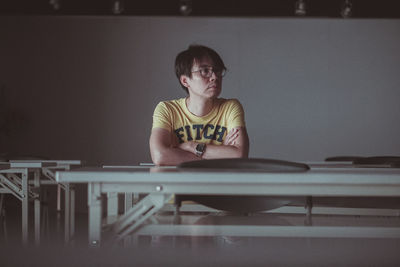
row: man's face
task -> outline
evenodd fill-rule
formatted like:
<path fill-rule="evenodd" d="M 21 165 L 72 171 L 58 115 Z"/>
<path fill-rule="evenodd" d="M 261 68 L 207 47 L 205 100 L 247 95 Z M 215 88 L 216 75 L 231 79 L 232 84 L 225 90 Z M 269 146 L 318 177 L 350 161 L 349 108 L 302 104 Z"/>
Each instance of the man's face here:
<path fill-rule="evenodd" d="M 222 88 L 222 76 L 220 71 L 215 70 L 213 61 L 208 57 L 206 57 L 200 60 L 195 60 L 192 69 L 192 77 L 182 76 L 181 80 L 188 89 L 190 97 L 194 95 L 204 98 L 215 98 L 219 96 L 221 92 Z"/>

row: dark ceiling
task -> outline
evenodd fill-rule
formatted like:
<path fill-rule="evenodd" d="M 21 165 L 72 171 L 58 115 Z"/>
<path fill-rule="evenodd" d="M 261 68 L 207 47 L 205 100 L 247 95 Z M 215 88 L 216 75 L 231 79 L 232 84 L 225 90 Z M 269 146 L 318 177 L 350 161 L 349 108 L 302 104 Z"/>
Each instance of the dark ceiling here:
<path fill-rule="evenodd" d="M 228 0 L 144 0 L 140 1 L 136 0 L 7 0 L 0 0 L 0 15 L 99 15 L 148 16 L 183 16 L 183 12 L 180 9 L 182 3 L 188 3 L 190 12 L 187 16 L 237 17 L 295 17 L 295 5 L 298 0 L 244 0 L 240 1 Z M 349 0 L 352 6 L 351 18 L 400 18 L 400 0 Z M 341 17 L 341 10 L 344 4 L 345 0 L 303 0 L 306 4 L 306 14 L 302 17 L 324 17 L 328 18 Z M 115 1 L 119 1 L 119 4 L 115 5 Z"/>

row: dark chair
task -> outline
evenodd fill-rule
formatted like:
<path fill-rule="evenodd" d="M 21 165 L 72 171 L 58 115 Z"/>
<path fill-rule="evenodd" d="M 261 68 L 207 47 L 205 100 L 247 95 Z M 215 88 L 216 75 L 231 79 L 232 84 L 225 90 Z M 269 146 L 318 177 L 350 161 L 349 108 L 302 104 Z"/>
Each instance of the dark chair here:
<path fill-rule="evenodd" d="M 355 165 L 359 165 L 361 167 L 368 165 L 381 165 L 382 167 L 386 167 L 399 168 L 400 166 L 400 156 L 374 156 L 370 157 L 354 156 L 332 156 L 334 157 L 329 157 L 325 159 L 325 161 L 330 162 L 351 162 Z"/>
<path fill-rule="evenodd" d="M 400 198 L 396 197 L 312 197 L 313 205 L 316 206 L 334 207 L 357 208 L 377 208 L 400 209 Z M 368 167 L 368 165 L 380 165 L 384 167 L 400 168 L 400 157 L 396 156 L 376 156 L 372 157 L 352 156 L 335 156 L 326 158 L 325 161 L 350 161 L 356 167 Z"/>
<path fill-rule="evenodd" d="M 290 204 L 292 201 L 305 203 L 305 197 L 281 197 L 253 196 L 249 195 L 239 196 L 211 195 L 175 195 L 175 203 L 178 213 L 183 201 L 194 201 L 198 203 L 215 209 L 237 213 L 247 213 L 265 211 L 284 206 Z M 305 164 L 280 160 L 252 158 L 246 159 L 235 158 L 233 159 L 220 159 L 196 161 L 186 162 L 178 165 L 178 169 L 229 169 L 246 171 L 279 173 L 284 172 L 305 172 L 309 170 L 309 166 Z"/>
<path fill-rule="evenodd" d="M 360 158 L 353 160 L 353 164 L 358 165 L 379 165 L 392 167 L 396 168 L 400 167 L 400 156 L 375 156 L 373 157 L 368 157 Z"/>
<path fill-rule="evenodd" d="M 362 158 L 364 157 L 356 156 L 332 156 L 334 157 L 329 157 L 324 160 L 327 162 L 354 162 L 352 161 L 357 160 Z"/>

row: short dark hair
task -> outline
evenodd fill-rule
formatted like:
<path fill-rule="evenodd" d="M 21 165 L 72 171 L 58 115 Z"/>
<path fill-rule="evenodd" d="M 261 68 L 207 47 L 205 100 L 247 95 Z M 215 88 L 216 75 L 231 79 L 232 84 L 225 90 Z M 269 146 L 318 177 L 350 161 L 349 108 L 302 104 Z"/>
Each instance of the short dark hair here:
<path fill-rule="evenodd" d="M 200 60 L 205 57 L 209 57 L 213 62 L 215 68 L 226 70 L 226 68 L 223 61 L 219 55 L 216 51 L 208 47 L 201 45 L 190 45 L 187 50 L 180 52 L 177 56 L 175 60 L 175 72 L 178 79 L 183 89 L 188 93 L 188 89 L 180 82 L 180 77 L 183 75 L 190 77 L 192 77 L 192 73 L 191 71 L 195 60 Z"/>

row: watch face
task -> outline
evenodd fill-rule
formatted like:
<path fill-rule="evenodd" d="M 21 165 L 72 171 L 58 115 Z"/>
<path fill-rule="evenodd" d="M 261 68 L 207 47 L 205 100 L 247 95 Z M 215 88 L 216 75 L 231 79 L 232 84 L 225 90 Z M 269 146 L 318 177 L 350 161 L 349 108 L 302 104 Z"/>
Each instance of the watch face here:
<path fill-rule="evenodd" d="M 196 150 L 199 152 L 203 152 L 205 147 L 205 144 L 199 144 L 196 146 Z"/>
<path fill-rule="evenodd" d="M 202 155 L 204 152 L 205 148 L 205 144 L 203 143 L 199 144 L 196 146 L 196 155 L 198 156 L 202 156 Z"/>

